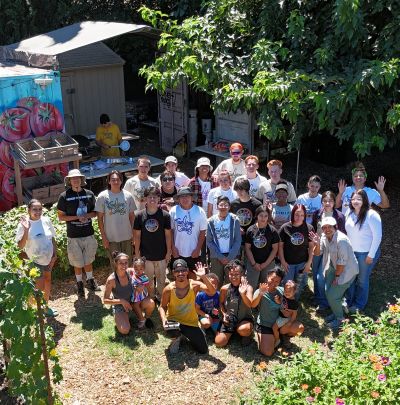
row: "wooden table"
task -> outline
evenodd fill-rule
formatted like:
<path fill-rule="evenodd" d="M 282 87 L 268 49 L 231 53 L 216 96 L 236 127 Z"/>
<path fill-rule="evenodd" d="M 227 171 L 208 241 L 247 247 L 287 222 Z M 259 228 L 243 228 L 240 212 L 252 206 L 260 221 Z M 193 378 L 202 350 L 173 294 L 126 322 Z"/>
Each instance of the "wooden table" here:
<path fill-rule="evenodd" d="M 79 169 L 79 162 L 82 158 L 82 154 L 67 156 L 63 158 L 50 160 L 45 162 L 41 161 L 29 163 L 26 163 L 22 161 L 20 156 L 15 151 L 11 151 L 12 156 L 14 160 L 15 184 L 15 190 L 17 197 L 18 207 L 24 203 L 23 198 L 22 186 L 21 175 L 21 169 L 31 169 L 40 168 L 46 166 L 72 162 L 74 168 Z"/>

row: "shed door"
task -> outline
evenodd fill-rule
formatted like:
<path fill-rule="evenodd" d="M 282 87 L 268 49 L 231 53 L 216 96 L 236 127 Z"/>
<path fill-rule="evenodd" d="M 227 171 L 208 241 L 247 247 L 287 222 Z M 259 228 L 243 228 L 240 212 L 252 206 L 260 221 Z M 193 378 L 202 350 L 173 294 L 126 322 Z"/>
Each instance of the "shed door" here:
<path fill-rule="evenodd" d="M 75 90 L 72 84 L 72 77 L 67 75 L 62 75 L 61 78 L 62 100 L 63 100 L 64 115 L 65 131 L 71 135 L 75 135 L 77 134 L 76 130 L 75 119 L 73 104 L 73 97 Z"/>
<path fill-rule="evenodd" d="M 186 84 L 182 83 L 174 89 L 169 89 L 163 94 L 159 93 L 158 97 L 159 111 L 159 128 L 160 144 L 163 151 L 167 153 L 171 153 L 172 149 L 176 142 L 182 138 L 187 132 L 188 109 L 187 96 L 187 88 Z"/>

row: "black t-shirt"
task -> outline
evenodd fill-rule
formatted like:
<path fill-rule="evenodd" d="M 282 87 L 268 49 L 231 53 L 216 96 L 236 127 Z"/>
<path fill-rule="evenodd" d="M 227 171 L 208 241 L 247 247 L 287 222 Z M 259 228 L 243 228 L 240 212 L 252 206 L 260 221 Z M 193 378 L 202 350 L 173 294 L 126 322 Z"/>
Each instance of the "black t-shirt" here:
<path fill-rule="evenodd" d="M 309 232 L 313 230 L 313 228 L 310 224 L 304 223 L 300 227 L 296 227 L 290 222 L 286 222 L 288 223 L 283 224 L 279 231 L 279 235 L 281 240 L 284 244 L 284 255 L 285 259 L 288 264 L 297 264 L 308 261 L 309 236 Z"/>
<path fill-rule="evenodd" d="M 141 236 L 140 249 L 141 255 L 145 256 L 147 260 L 154 261 L 164 260 L 167 250 L 165 234 L 165 229 L 171 229 L 171 222 L 169 213 L 162 209 L 158 209 L 155 214 L 149 214 L 145 208 L 136 212 L 133 229 L 141 231 Z"/>
<path fill-rule="evenodd" d="M 251 251 L 253 255 L 254 259 L 256 263 L 260 264 L 266 261 L 272 250 L 272 245 L 280 241 L 278 233 L 274 227 L 268 224 L 265 228 L 260 229 L 254 224 L 248 228 L 246 234 L 245 243 L 249 243 L 251 246 Z"/>
<path fill-rule="evenodd" d="M 60 195 L 57 205 L 57 209 L 63 212 L 68 216 L 74 216 L 76 215 L 81 216 L 87 213 L 93 212 L 95 207 L 95 197 L 93 192 L 89 190 L 83 189 L 79 192 L 73 191 L 71 187 Z M 92 224 L 92 219 L 89 217 L 87 222 L 83 223 L 78 220 L 71 221 L 67 221 L 67 236 L 71 238 L 87 237 L 94 234 L 94 230 Z"/>
<path fill-rule="evenodd" d="M 295 299 L 290 299 L 283 296 L 282 299 L 281 309 L 286 310 L 298 310 L 299 304 L 297 300 Z M 284 317 L 286 317 L 280 310 L 279 315 L 279 316 Z"/>
<path fill-rule="evenodd" d="M 244 244 L 247 230 L 250 226 L 254 224 L 255 220 L 255 212 L 258 207 L 262 205 L 260 201 L 253 197 L 252 196 L 248 202 L 243 202 L 238 198 L 231 202 L 230 212 L 237 215 L 241 227 L 244 231 L 244 234 L 242 236 L 242 242 Z"/>

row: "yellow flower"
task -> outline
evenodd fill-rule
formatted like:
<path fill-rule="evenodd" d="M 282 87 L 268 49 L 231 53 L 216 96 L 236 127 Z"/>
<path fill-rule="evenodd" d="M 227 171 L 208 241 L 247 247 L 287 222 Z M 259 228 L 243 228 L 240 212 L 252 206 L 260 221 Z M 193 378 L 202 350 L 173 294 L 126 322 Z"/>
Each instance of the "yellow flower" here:
<path fill-rule="evenodd" d="M 52 348 L 54 349 L 50 350 L 49 354 L 51 357 L 55 357 L 57 356 L 57 352 L 56 349 Z"/>
<path fill-rule="evenodd" d="M 366 380 L 367 379 L 367 375 L 366 377 L 363 373 L 361 376 L 360 374 L 360 379 L 362 380 Z"/>
<path fill-rule="evenodd" d="M 265 370 L 267 367 L 267 363 L 263 361 L 262 360 L 259 364 L 259 368 L 262 370 Z"/>
<path fill-rule="evenodd" d="M 379 363 L 374 363 L 373 365 L 373 369 L 377 371 L 379 371 L 383 369 L 383 365 Z"/>
<path fill-rule="evenodd" d="M 394 305 L 389 305 L 389 309 L 388 307 L 389 312 L 394 313 L 399 313 L 400 311 L 400 305 L 396 304 L 392 304 Z"/>
<path fill-rule="evenodd" d="M 376 399 L 380 397 L 380 394 L 378 392 L 374 391 L 371 392 L 371 397 Z"/>
<path fill-rule="evenodd" d="M 309 386 L 306 384 L 302 384 L 301 387 L 302 390 L 307 390 Z"/>
<path fill-rule="evenodd" d="M 35 266 L 34 268 L 32 268 L 29 272 L 29 277 L 33 278 L 37 278 L 40 274 L 39 268 L 38 270 Z"/>
<path fill-rule="evenodd" d="M 374 354 L 370 354 L 369 356 L 369 360 L 374 363 L 376 363 L 380 361 L 380 357 Z"/>

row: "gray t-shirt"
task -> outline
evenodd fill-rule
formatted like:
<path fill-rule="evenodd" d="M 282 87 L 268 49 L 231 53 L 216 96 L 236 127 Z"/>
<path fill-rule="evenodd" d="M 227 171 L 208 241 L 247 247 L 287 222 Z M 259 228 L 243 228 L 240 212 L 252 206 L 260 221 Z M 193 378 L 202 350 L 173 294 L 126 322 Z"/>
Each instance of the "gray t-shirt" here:
<path fill-rule="evenodd" d="M 133 197 L 134 201 L 135 210 L 144 209 L 145 207 L 144 195 L 144 191 L 152 186 L 158 187 L 158 183 L 154 178 L 150 177 L 146 180 L 140 180 L 137 174 L 129 179 L 128 179 L 123 189 L 130 192 Z"/>
<path fill-rule="evenodd" d="M 125 190 L 122 190 L 118 193 L 113 193 L 109 190 L 105 190 L 100 193 L 96 201 L 95 210 L 97 212 L 104 213 L 104 228 L 107 238 L 111 242 L 119 242 L 132 239 L 132 227 L 129 218 L 130 213 L 134 212 L 134 201 L 132 195 Z"/>
<path fill-rule="evenodd" d="M 273 293 L 266 292 L 262 297 L 259 304 L 259 314 L 257 318 L 257 323 L 263 326 L 271 328 L 275 322 L 279 315 L 280 308 L 280 304 L 276 303 L 274 299 L 275 294 L 282 297 L 283 293 L 283 287 L 277 287 L 275 292 Z M 253 299 L 257 297 L 260 293 L 260 291 L 256 289 Z"/>

